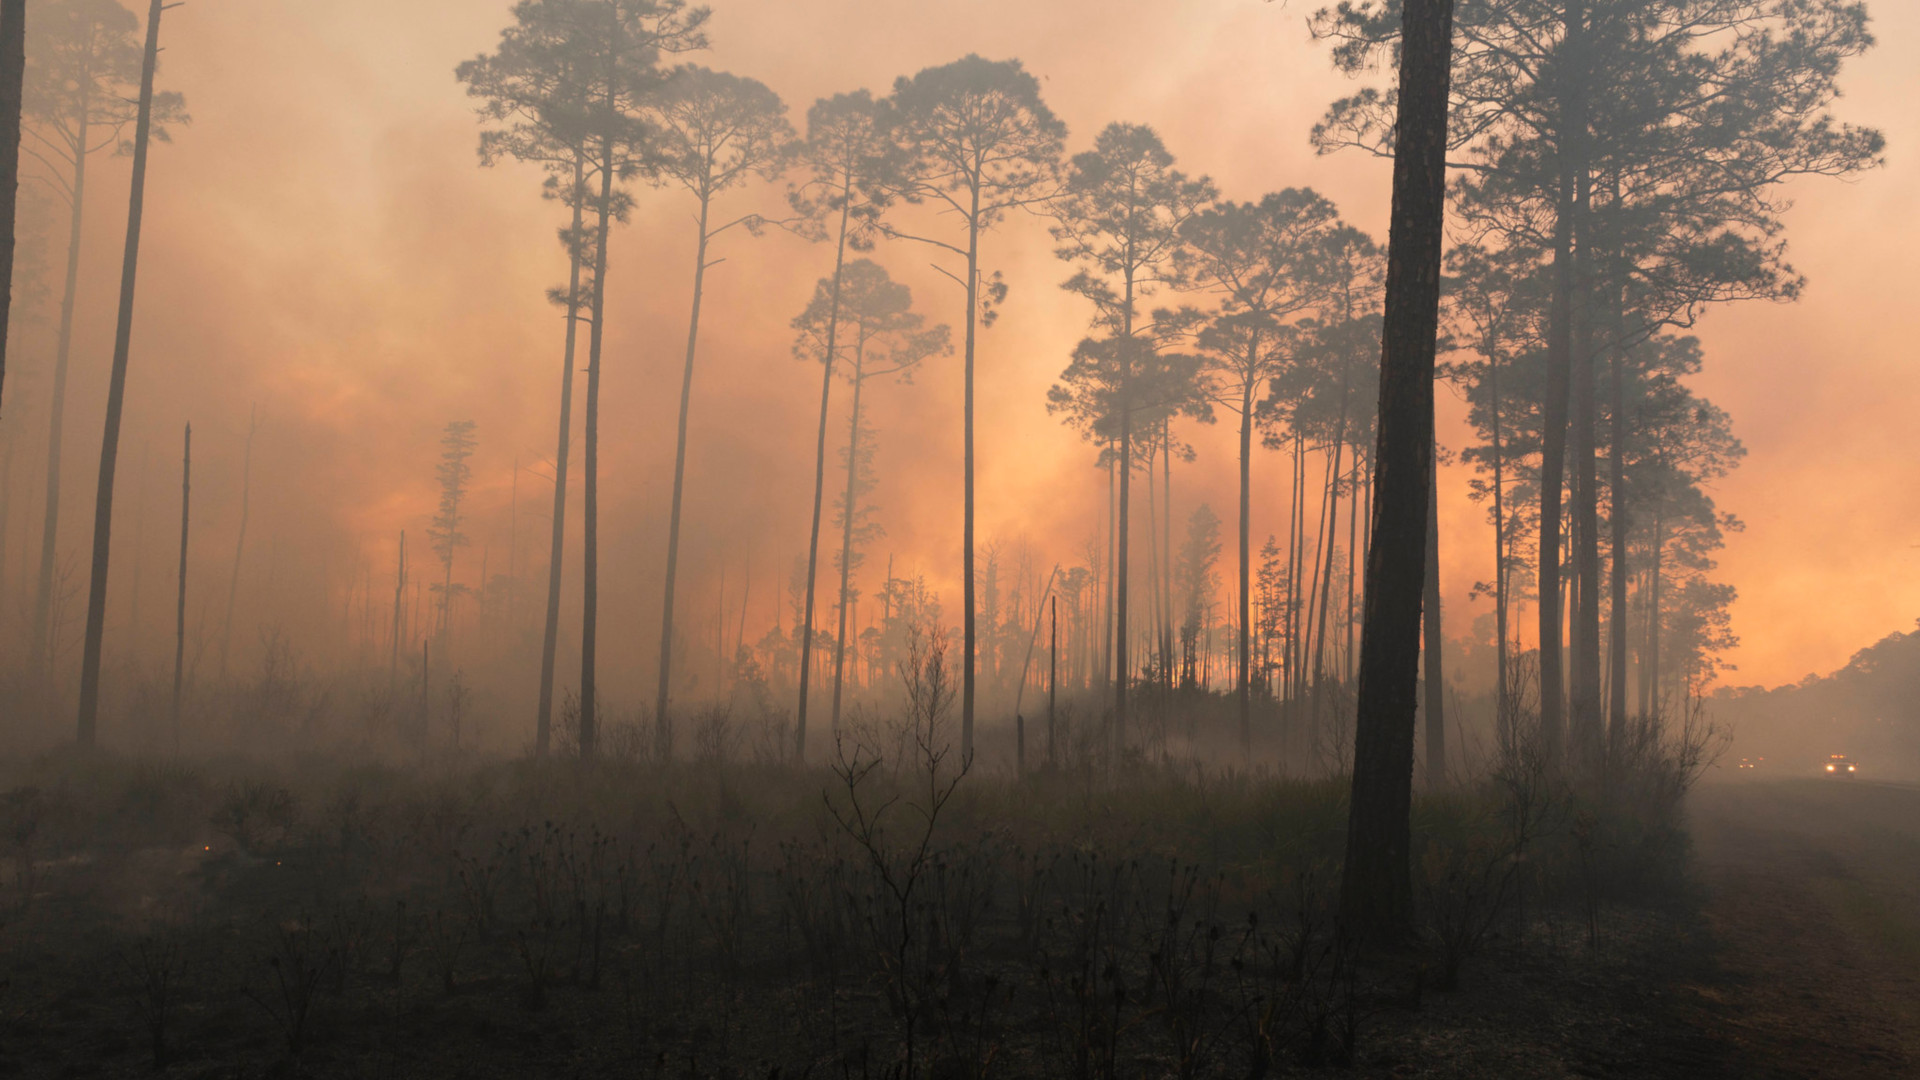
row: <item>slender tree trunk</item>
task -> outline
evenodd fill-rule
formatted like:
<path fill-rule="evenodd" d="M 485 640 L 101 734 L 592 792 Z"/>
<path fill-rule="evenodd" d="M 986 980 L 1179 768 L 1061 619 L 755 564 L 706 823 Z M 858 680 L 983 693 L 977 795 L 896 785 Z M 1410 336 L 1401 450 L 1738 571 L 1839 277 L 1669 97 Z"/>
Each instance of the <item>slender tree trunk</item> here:
<path fill-rule="evenodd" d="M 839 584 L 839 608 L 835 650 L 831 726 L 836 735 L 839 729 L 851 588 L 851 558 L 858 497 L 861 410 L 864 381 L 864 348 L 855 354 L 852 378 L 852 396 L 849 433 L 846 488 L 844 495 Z"/>
<path fill-rule="evenodd" d="M 1171 540 L 1171 526 L 1173 515 L 1171 488 L 1171 457 L 1170 418 L 1163 418 L 1161 424 L 1161 436 L 1163 499 L 1164 512 L 1160 520 L 1162 539 L 1160 554 L 1161 562 L 1160 587 L 1162 677 L 1165 691 L 1170 695 L 1174 686 L 1174 679 L 1172 659 L 1174 652 L 1174 617 L 1172 591 L 1172 580 L 1174 556 Z"/>
<path fill-rule="evenodd" d="M 1548 327 L 1546 400 L 1543 407 L 1539 592 L 1541 728 L 1543 747 L 1550 760 L 1558 760 L 1566 732 L 1566 687 L 1563 675 L 1562 626 L 1564 615 L 1560 601 L 1562 501 L 1569 421 L 1568 405 L 1574 374 L 1574 329 L 1577 282 L 1575 227 L 1587 116 L 1581 77 L 1576 72 L 1567 77 L 1572 90 L 1563 106 L 1561 126 L 1564 143 L 1554 231 L 1553 288 Z M 1564 15 L 1564 29 L 1570 52 L 1576 52 L 1584 21 L 1580 3 L 1570 3 Z"/>
<path fill-rule="evenodd" d="M 244 452 L 241 514 L 234 558 L 232 563 L 229 593 L 220 653 L 219 672 L 220 682 L 224 684 L 227 677 L 229 652 L 238 587 L 250 512 L 250 485 L 251 451 L 257 426 L 256 411 L 250 408 L 249 430 Z"/>
<path fill-rule="evenodd" d="M 1421 600 L 1425 573 L 1424 547 L 1433 444 L 1433 380 L 1444 225 L 1445 159 L 1451 47 L 1452 0 L 1408 0 L 1404 9 L 1393 201 L 1385 298 L 1373 542 L 1368 562 L 1351 808 L 1340 907 L 1350 928 L 1381 939 L 1403 941 L 1413 934 L 1410 813 Z"/>
<path fill-rule="evenodd" d="M 963 760 L 971 760 L 974 746 L 976 679 L 975 484 L 975 370 L 978 304 L 978 240 L 980 228 L 980 191 L 977 182 L 970 191 L 966 280 L 966 320 L 964 340 L 963 565 L 963 670 L 961 752 Z M 1123 493 L 1121 521 L 1125 520 Z"/>
<path fill-rule="evenodd" d="M 1502 403 L 1499 392 L 1497 352 L 1490 342 L 1487 349 L 1489 389 L 1492 405 L 1492 443 L 1494 539 L 1495 555 L 1495 608 L 1497 641 L 1496 658 L 1496 729 L 1503 738 L 1511 738 L 1508 692 L 1508 573 L 1505 538 L 1506 524 L 1504 505 Z"/>
<path fill-rule="evenodd" d="M 1355 457 L 1350 471 L 1349 528 L 1347 551 L 1346 596 L 1343 618 L 1345 638 L 1342 660 L 1343 682 L 1351 683 L 1355 673 L 1356 593 L 1357 563 L 1365 557 L 1358 543 L 1358 508 L 1361 496 L 1359 446 L 1355 441 L 1353 448 Z"/>
<path fill-rule="evenodd" d="M 1103 688 L 1110 690 L 1114 667 L 1115 569 L 1117 562 L 1117 477 L 1115 463 L 1118 452 L 1117 444 L 1110 442 L 1108 446 L 1109 513 L 1107 521 L 1107 557 L 1098 607 L 1104 639 L 1101 646 L 1100 673 Z"/>
<path fill-rule="evenodd" d="M 1057 594 L 1049 596 L 1050 630 L 1047 731 L 1047 760 L 1049 768 L 1055 765 L 1057 685 L 1058 635 Z"/>
<path fill-rule="evenodd" d="M 397 662 L 401 641 L 404 635 L 403 618 L 403 606 L 406 584 L 406 532 L 402 530 L 399 537 L 396 570 L 390 663 L 389 698 L 391 698 L 397 686 Z"/>
<path fill-rule="evenodd" d="M 567 314 L 562 373 L 546 603 L 536 721 L 535 757 L 544 759 L 549 751 L 562 588 L 573 388 L 580 308 L 582 257 L 581 242 L 584 223 L 585 148 L 575 148 L 572 219 L 568 235 L 569 275 Z"/>
<path fill-rule="evenodd" d="M 10 322 L 23 99 L 23 86 L 26 64 L 25 52 L 26 0 L 0 0 L 0 390 L 3 390 Z"/>
<path fill-rule="evenodd" d="M 1610 532 L 1611 576 L 1608 744 L 1611 758 L 1617 762 L 1625 744 L 1627 717 L 1627 633 L 1628 515 L 1624 466 L 1626 423 L 1623 380 L 1624 350 L 1616 338 L 1610 365 L 1609 394 L 1611 450 L 1610 455 Z"/>
<path fill-rule="evenodd" d="M 1249 674 L 1251 603 L 1250 526 L 1251 483 L 1250 467 L 1254 403 L 1255 378 L 1248 377 L 1242 384 L 1239 442 L 1238 555 L 1238 664 L 1236 694 L 1243 759 L 1251 759 L 1251 710 Z M 1257 362 L 1257 344 L 1249 346 L 1248 371 L 1252 375 Z"/>
<path fill-rule="evenodd" d="M 657 755 L 662 761 L 671 755 L 671 728 L 667 711 L 671 694 L 671 669 L 674 611 L 674 596 L 677 574 L 679 538 L 683 499 L 688 423 L 709 237 L 708 231 L 710 198 L 703 196 L 698 221 L 698 237 L 691 309 L 678 416 L 675 466 L 669 522 L 669 533 L 663 592 L 663 608 L 655 714 Z M 800 679 L 806 681 L 808 670 L 804 651 Z M 803 642 L 803 651 L 813 629 L 809 623 Z"/>
<path fill-rule="evenodd" d="M 1120 431 L 1117 468 L 1119 482 L 1118 511 L 1115 533 L 1117 546 L 1116 561 L 1112 570 L 1114 595 L 1113 643 L 1114 669 L 1113 673 L 1114 717 L 1110 751 L 1116 761 L 1125 744 L 1130 670 L 1128 632 L 1128 595 L 1130 480 L 1132 461 L 1131 407 L 1129 398 L 1131 358 L 1130 354 L 1122 356 L 1120 372 Z"/>
<path fill-rule="evenodd" d="M 1283 691 L 1286 714 L 1283 723 L 1291 719 L 1294 702 L 1299 692 L 1298 666 L 1299 652 L 1301 560 L 1304 554 L 1304 436 L 1297 428 L 1293 433 L 1293 450 L 1290 471 L 1290 488 L 1288 530 L 1287 600 L 1284 651 Z"/>
<path fill-rule="evenodd" d="M 1576 280 L 1573 301 L 1573 410 L 1575 568 L 1578 584 L 1574 662 L 1572 716 L 1580 756 L 1588 769 L 1598 769 L 1605 746 L 1601 700 L 1601 662 L 1598 499 L 1597 458 L 1597 388 L 1592 302 L 1594 297 L 1590 186 L 1584 169 L 1576 176 L 1575 256 Z"/>
<path fill-rule="evenodd" d="M 83 654 L 77 739 L 83 747 L 95 745 L 110 546 L 114 483 L 130 347 L 152 109 L 153 91 L 163 0 L 150 1 L 134 147 L 129 213 L 113 359 L 97 491 L 91 577 Z"/>
<path fill-rule="evenodd" d="M 43 672 L 51 665 L 56 644 L 51 640 L 51 616 L 55 579 L 60 502 L 65 393 L 73 333 L 81 247 L 89 133 L 91 73 L 84 70 L 78 84 L 76 148 L 70 185 L 71 205 L 68 248 L 50 401 L 46 485 L 33 628 L 34 664 Z"/>
<path fill-rule="evenodd" d="M 1339 489 L 1340 472 L 1346 437 L 1346 390 L 1342 389 L 1343 407 L 1328 476 L 1328 509 L 1324 539 L 1326 558 L 1322 560 L 1319 590 L 1319 607 L 1314 628 L 1313 673 L 1313 714 L 1318 732 L 1322 711 L 1325 670 L 1324 657 L 1333 582 L 1333 559 L 1336 547 L 1340 496 Z"/>
<path fill-rule="evenodd" d="M 1169 662 L 1164 650 L 1161 578 L 1160 523 L 1161 515 L 1154 466 L 1159 450 L 1157 437 L 1150 436 L 1147 445 L 1146 477 L 1148 501 L 1146 509 L 1147 579 L 1148 606 L 1146 613 L 1148 624 L 1149 656 L 1159 669 L 1154 678 L 1156 686 L 1160 684 Z"/>
<path fill-rule="evenodd" d="M 178 567 L 175 630 L 176 644 L 174 660 L 170 716 L 170 727 L 175 755 L 179 753 L 180 746 L 184 649 L 190 518 L 191 468 L 191 423 L 185 426 L 183 454 L 180 551 Z"/>
<path fill-rule="evenodd" d="M 1437 513 L 1437 450 L 1429 455 L 1429 483 L 1424 587 L 1422 604 L 1426 729 L 1427 785 L 1430 790 L 1440 790 L 1446 783 L 1446 729 L 1444 709 L 1444 677 L 1441 590 L 1439 576 L 1439 535 Z"/>
<path fill-rule="evenodd" d="M 1658 716 L 1663 710 L 1660 681 L 1661 653 L 1662 597 L 1664 550 L 1664 514 L 1656 515 L 1654 543 L 1651 552 L 1651 592 L 1648 615 L 1649 624 L 1648 677 L 1650 700 L 1646 713 L 1650 716 Z"/>
<path fill-rule="evenodd" d="M 805 604 L 805 624 L 813 626 L 820 529 L 823 502 L 825 458 L 830 395 L 836 353 L 838 322 L 851 198 L 850 183 L 843 186 L 842 209 L 836 241 L 836 255 L 832 280 L 823 365 L 820 413 L 816 450 L 815 485 L 810 529 Z M 796 720 L 796 760 L 804 764 L 809 694 L 809 665 L 813 637 L 809 632 L 802 637 L 799 689 Z M 837 732 L 840 690 L 836 674 L 835 701 L 832 722 Z"/>
<path fill-rule="evenodd" d="M 595 242 L 583 442 L 583 592 L 578 734 L 580 756 L 584 759 L 594 757 L 597 734 L 597 606 L 598 418 L 600 367 L 603 343 L 608 245 L 612 215 L 612 187 L 616 169 L 613 136 L 603 134 L 599 161 L 600 183 Z"/>

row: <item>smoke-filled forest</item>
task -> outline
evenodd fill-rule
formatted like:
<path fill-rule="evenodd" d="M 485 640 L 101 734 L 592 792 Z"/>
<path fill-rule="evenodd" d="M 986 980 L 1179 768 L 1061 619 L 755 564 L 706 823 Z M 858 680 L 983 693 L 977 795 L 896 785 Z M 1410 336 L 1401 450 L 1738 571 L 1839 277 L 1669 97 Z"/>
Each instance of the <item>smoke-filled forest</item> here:
<path fill-rule="evenodd" d="M 1268 1077 L 1901 1077 L 1919 1068 L 1920 642 L 1909 357 L 1914 12 L 1841 0 L 1245 0 L 923 4 L 897 0 L 343 0 L 337 4 L 0 0 L 0 940 L 0 1072 L 26 1076 Z"/>

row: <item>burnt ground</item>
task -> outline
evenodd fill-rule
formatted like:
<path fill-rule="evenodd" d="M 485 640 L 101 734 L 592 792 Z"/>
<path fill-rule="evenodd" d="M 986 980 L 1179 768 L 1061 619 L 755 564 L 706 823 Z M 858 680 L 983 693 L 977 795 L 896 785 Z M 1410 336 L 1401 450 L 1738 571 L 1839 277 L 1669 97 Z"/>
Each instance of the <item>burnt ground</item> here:
<path fill-rule="evenodd" d="M 1391 963 L 1364 981 L 1352 1059 L 1277 1063 L 1268 1076 L 1726 1078 L 1730 1077 L 1920 1077 L 1920 788 L 1845 781 L 1753 780 L 1703 785 L 1691 798 L 1694 889 L 1661 906 L 1602 905 L 1593 945 L 1583 914 L 1564 908 L 1533 913 L 1525 941 L 1503 940 L 1469 962 L 1458 989 L 1440 993 Z M 246 979 L 222 973 L 183 1018 L 167 1075 L 233 1079 L 259 1076 L 627 1076 L 722 1077 L 887 1075 L 803 1051 L 812 1040 L 793 1017 L 716 1009 L 709 994 L 669 991 L 674 1013 L 658 1025 L 668 1051 L 634 1046 L 629 990 L 555 986 L 552 1007 L 529 1013 L 516 1002 L 510 970 L 464 974 L 460 994 L 440 994 L 422 972 L 392 987 L 369 971 L 343 1000 L 327 1005 L 309 1049 L 292 1059 L 279 1047 L 266 1008 L 230 988 Z M 6 926 L 0 969 L 0 1076 L 152 1076 L 122 954 L 99 933 L 112 921 L 83 901 L 48 907 L 26 923 Z M 1001 1050 L 987 1075 L 1066 1076 L 1057 1025 L 1015 1014 L 1000 1029 Z M 105 895 L 129 866 L 48 867 L 69 900 Z M 738 1040 L 754 1045 L 735 1066 L 715 1067 L 695 1054 L 721 1013 Z M 1143 1051 L 1115 1075 L 1176 1075 L 1164 1053 L 1154 1052 L 1156 1018 L 1150 1010 L 1138 1017 Z M 1258 1076 L 1225 1045 L 1200 1075 Z M 843 987 L 844 1001 L 875 992 Z"/>
<path fill-rule="evenodd" d="M 1711 951 L 1703 978 L 1683 980 L 1684 1017 L 1750 1065 L 1749 1075 L 1851 1078 L 1920 1076 L 1920 787 L 1822 779 L 1760 779 L 1702 786 L 1692 798 L 1692 820 Z"/>

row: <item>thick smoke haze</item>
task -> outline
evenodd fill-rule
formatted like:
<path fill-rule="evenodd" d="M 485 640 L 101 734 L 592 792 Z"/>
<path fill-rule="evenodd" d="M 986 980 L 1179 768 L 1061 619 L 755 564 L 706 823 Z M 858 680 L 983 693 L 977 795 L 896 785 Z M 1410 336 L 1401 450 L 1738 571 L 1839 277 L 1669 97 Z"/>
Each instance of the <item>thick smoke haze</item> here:
<path fill-rule="evenodd" d="M 476 120 L 453 67 L 494 46 L 510 5 L 502 0 L 252 1 L 170 14 L 160 85 L 184 92 L 194 121 L 153 157 L 116 526 L 107 656 L 156 663 L 168 634 L 181 424 L 195 424 L 195 519 L 188 649 L 210 665 L 239 521 L 240 470 L 250 408 L 258 407 L 251 513 L 236 616 L 235 665 L 255 664 L 261 629 L 280 625 L 311 655 L 353 647 L 391 604 L 395 538 L 407 529 L 418 581 L 439 579 L 424 550 L 441 428 L 452 419 L 478 423 L 471 524 L 454 579 L 517 571 L 529 610 L 541 602 L 563 315 L 544 295 L 565 281 L 561 206 L 539 199 L 540 174 L 526 165 L 478 166 Z M 1876 12 L 1881 47 L 1849 65 L 1847 119 L 1887 132 L 1890 165 L 1853 182 L 1790 187 L 1793 262 L 1811 281 L 1799 304 L 1718 309 L 1700 325 L 1708 363 L 1695 389 L 1729 411 L 1751 456 L 1713 495 L 1748 527 L 1728 540 L 1718 577 L 1736 586 L 1731 682 L 1773 684 L 1831 668 L 1920 612 L 1920 464 L 1910 445 L 1920 314 L 1905 286 L 1920 184 L 1900 156 L 1917 136 L 1910 61 L 1920 10 L 1884 3 Z M 716 11 L 703 64 L 759 78 L 781 94 L 797 127 L 815 97 L 862 87 L 885 93 L 895 77 L 969 53 L 1022 59 L 1079 148 L 1114 119 L 1154 125 L 1184 167 L 1242 201 L 1284 186 L 1312 186 L 1383 243 L 1389 165 L 1353 154 L 1315 157 L 1306 135 L 1328 101 L 1351 90 L 1305 31 L 1305 8 L 1246 0 L 900 3 L 893 0 L 734 0 Z M 832 250 L 774 230 L 758 240 L 735 230 L 714 251 L 693 409 L 679 607 L 690 639 L 710 639 L 723 588 L 733 620 L 745 595 L 749 639 L 786 615 L 786 579 L 806 544 L 818 369 L 792 357 L 790 322 L 831 267 Z M 632 704 L 651 691 L 676 405 L 693 259 L 692 201 L 680 191 L 640 189 L 633 221 L 613 232 L 602 409 L 601 662 L 608 696 Z M 1089 446 L 1045 411 L 1045 397 L 1088 321 L 1040 219 L 1015 215 L 983 239 L 983 265 L 1012 286 L 1000 318 L 980 339 L 978 535 L 1007 554 L 1029 543 L 1035 572 L 1075 561 L 1106 515 L 1105 479 Z M 911 384 L 870 388 L 882 540 L 871 546 L 863 576 L 923 573 L 958 618 L 961 362 L 934 358 Z M 126 162 L 100 157 L 91 189 L 71 380 L 60 560 L 72 568 L 61 641 L 75 653 L 126 195 Z M 1 575 L 9 636 L 28 618 L 60 244 L 53 244 L 7 390 L 7 423 L 23 425 Z M 1491 606 L 1468 591 L 1493 573 L 1484 508 L 1466 498 L 1469 470 L 1454 464 L 1441 475 L 1442 581 L 1455 635 Z M 1199 458 L 1173 471 L 1176 521 L 1204 501 L 1231 522 L 1234 474 L 1231 425 L 1188 431 Z M 958 326 L 962 296 L 925 247 L 896 241 L 875 252 L 931 321 Z M 1256 460 L 1254 542 L 1284 529 L 1286 467 L 1277 453 Z M 578 528 L 571 528 L 561 666 L 564 685 L 578 637 Z M 779 212 L 781 187 L 761 184 L 729 197 L 720 213 Z M 1464 444 L 1463 404 L 1441 392 L 1441 443 Z M 65 215 L 42 200 L 38 228 L 60 236 Z"/>

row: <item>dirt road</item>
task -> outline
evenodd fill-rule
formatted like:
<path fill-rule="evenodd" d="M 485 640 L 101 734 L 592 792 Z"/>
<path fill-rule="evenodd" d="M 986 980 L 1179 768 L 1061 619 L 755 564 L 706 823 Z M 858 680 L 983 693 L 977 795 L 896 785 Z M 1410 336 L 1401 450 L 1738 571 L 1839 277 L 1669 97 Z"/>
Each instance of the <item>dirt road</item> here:
<path fill-rule="evenodd" d="M 1697 990 L 1692 1022 L 1735 1048 L 1761 1075 L 1850 1078 L 1920 1077 L 1920 787 L 1824 779 L 1751 780 L 1702 785 L 1693 796 L 1692 817 L 1718 974 Z"/>

